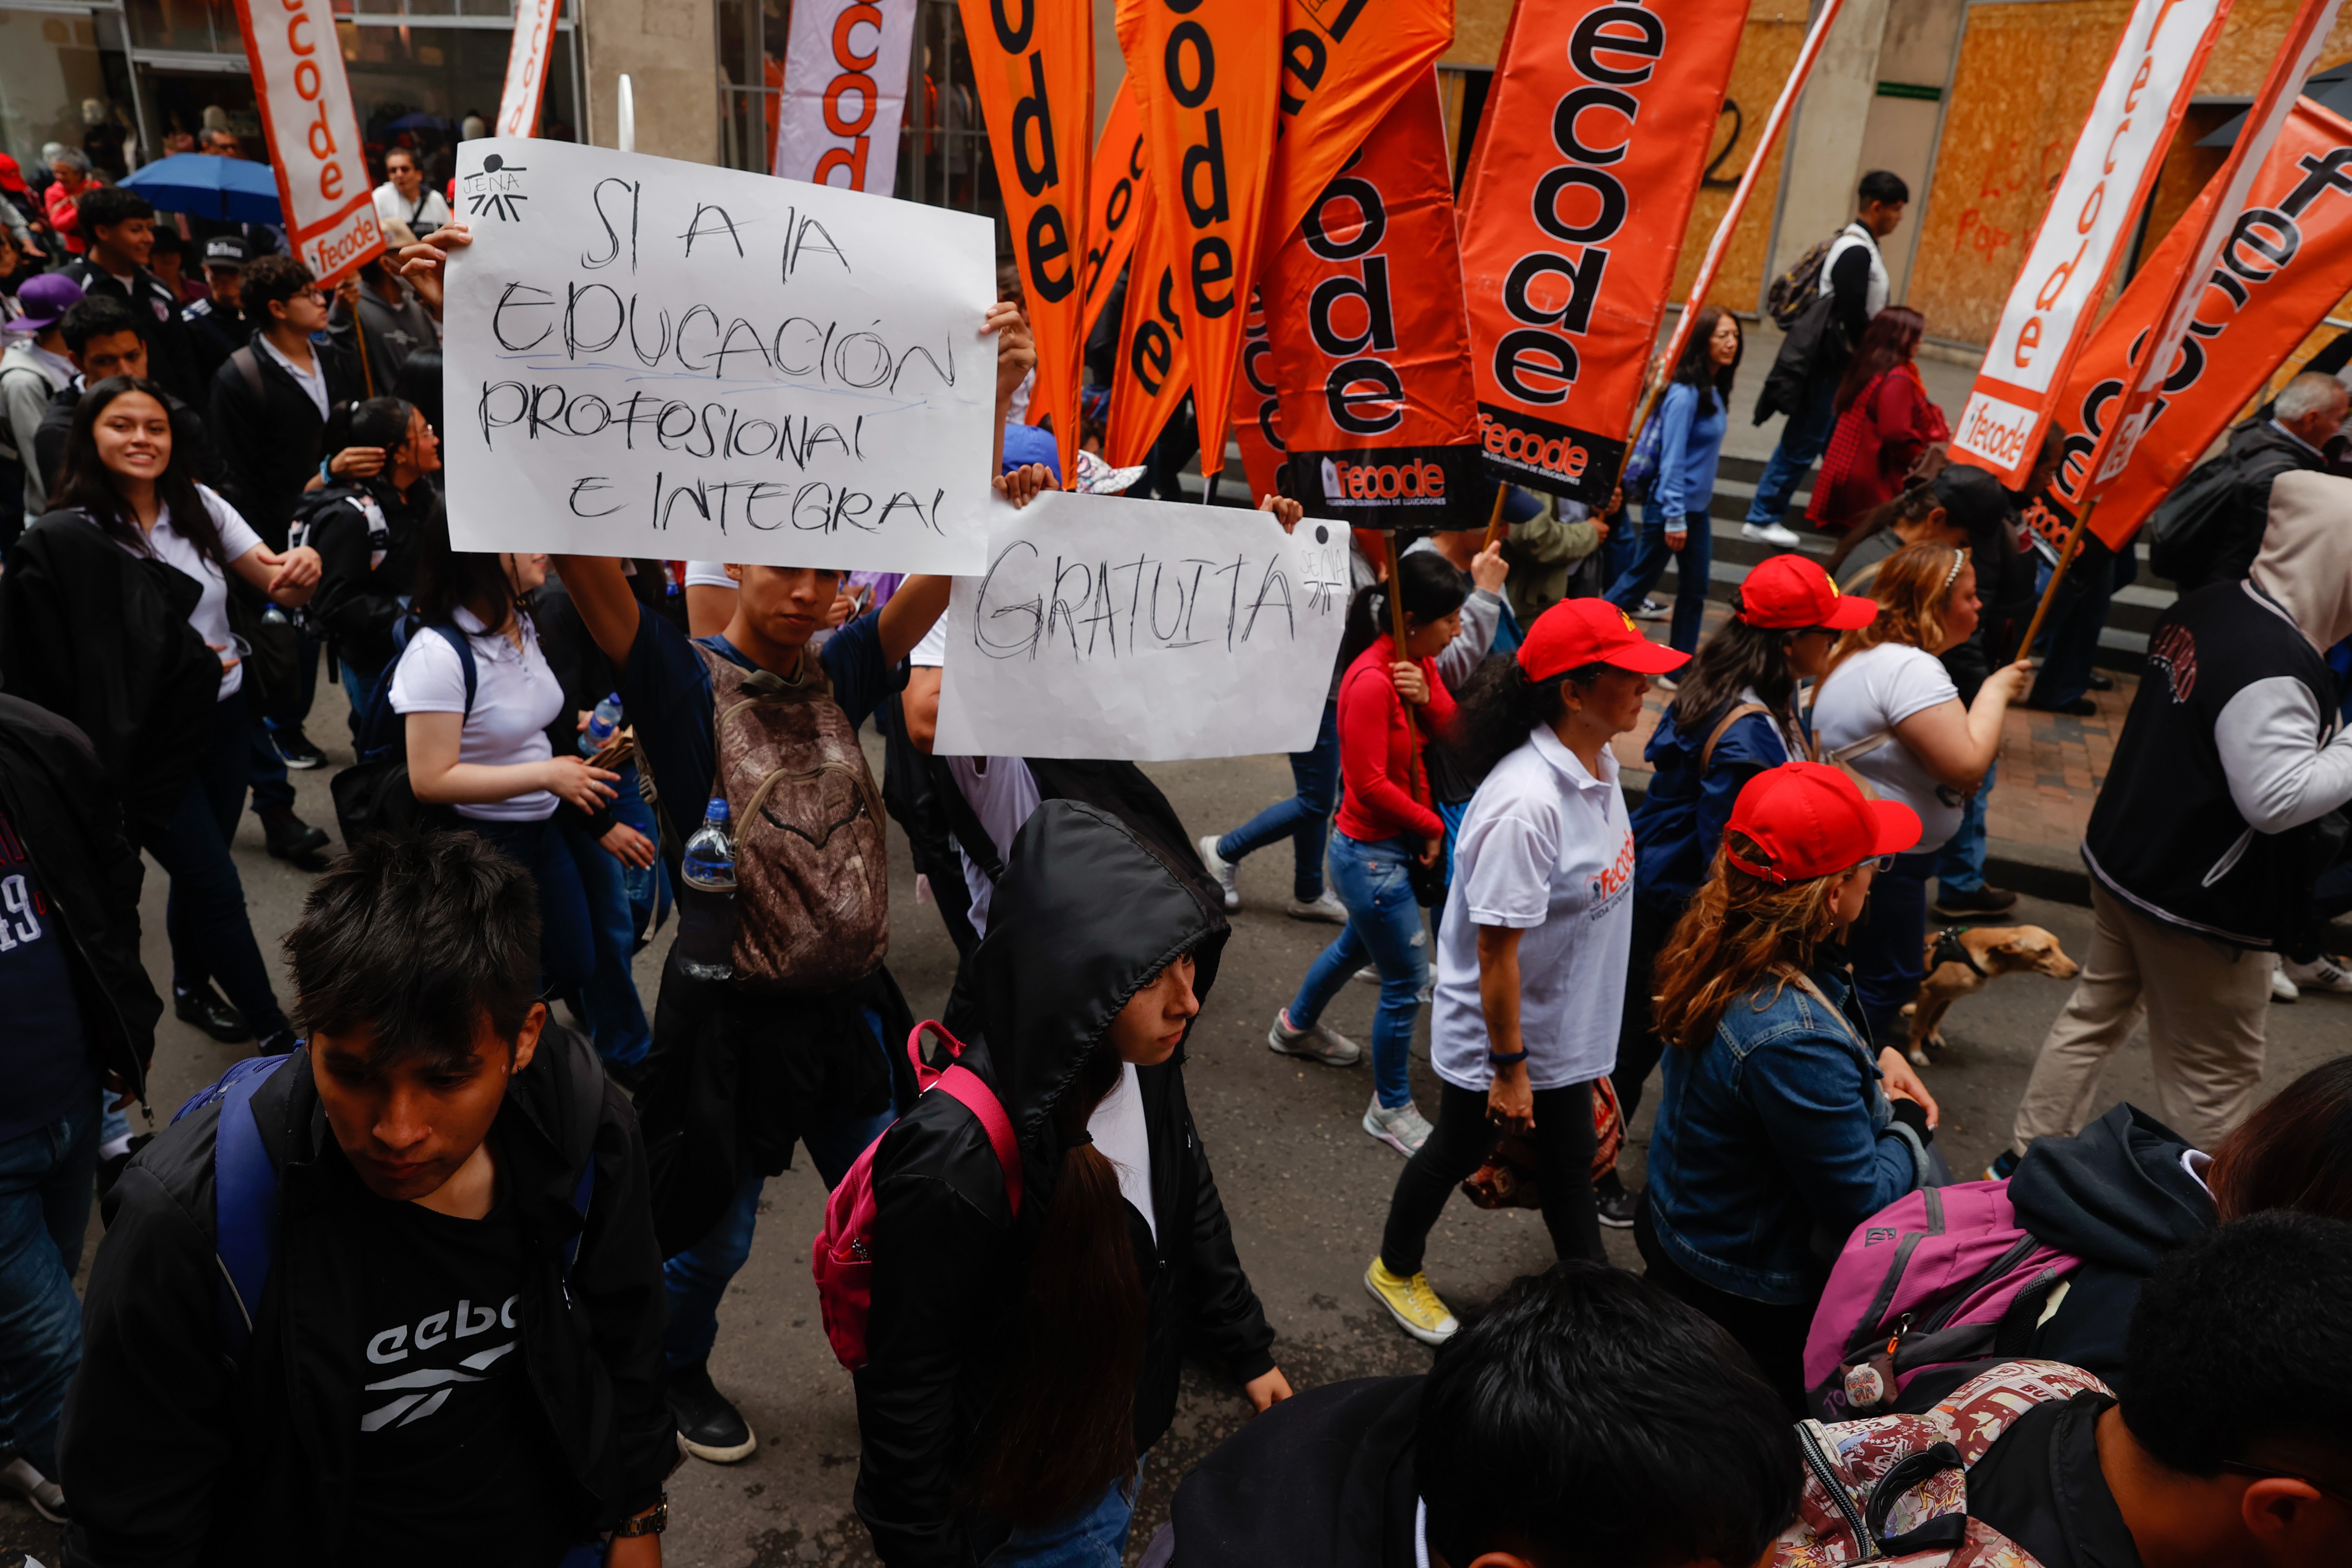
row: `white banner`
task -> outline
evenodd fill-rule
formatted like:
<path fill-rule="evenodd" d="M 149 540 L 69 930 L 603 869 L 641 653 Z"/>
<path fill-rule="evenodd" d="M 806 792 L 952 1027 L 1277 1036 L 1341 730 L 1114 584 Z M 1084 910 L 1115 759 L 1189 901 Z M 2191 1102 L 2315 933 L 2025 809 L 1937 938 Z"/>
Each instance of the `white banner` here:
<path fill-rule="evenodd" d="M 322 284 L 331 284 L 384 248 L 330 0 L 276 0 L 255 14 L 251 0 L 237 0 L 237 12 L 291 251 L 309 266 Z"/>
<path fill-rule="evenodd" d="M 550 141 L 491 138 L 460 145 L 457 213 L 475 238 L 450 260 L 445 382 L 450 530 L 457 547 L 916 572 L 982 570 L 995 411 L 995 342 L 980 329 L 994 294 L 993 227 L 985 217 L 674 161 Z"/>
<path fill-rule="evenodd" d="M 908 78 L 910 44 L 917 0 L 797 0 L 792 10 L 773 170 L 779 176 L 888 196 L 894 190 L 897 156 Z M 977 104 L 971 108 L 971 130 L 981 130 Z"/>
<path fill-rule="evenodd" d="M 493 135 L 528 138 L 535 134 L 558 20 L 564 0 L 515 0 L 513 37 Z"/>
<path fill-rule="evenodd" d="M 1049 491 L 1018 512 L 1000 504 L 992 514 L 985 574 L 957 578 L 947 616 L 947 650 L 935 747 L 939 755 L 1014 755 L 1158 761 L 1296 752 L 1314 745 L 1349 602 L 1349 531 L 1343 524 L 1309 519 L 1286 536 L 1268 512 Z"/>

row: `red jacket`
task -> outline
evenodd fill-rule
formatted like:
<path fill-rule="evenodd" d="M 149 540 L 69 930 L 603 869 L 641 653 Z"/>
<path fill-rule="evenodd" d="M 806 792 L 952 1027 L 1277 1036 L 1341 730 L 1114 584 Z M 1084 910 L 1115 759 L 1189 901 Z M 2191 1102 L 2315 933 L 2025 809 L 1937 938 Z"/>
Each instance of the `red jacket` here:
<path fill-rule="evenodd" d="M 1416 773 L 1417 740 L 1388 669 L 1394 655 L 1391 639 L 1382 636 L 1354 660 L 1342 676 L 1337 702 L 1343 794 L 1336 817 L 1337 829 L 1360 842 L 1375 842 L 1407 835 L 1433 839 L 1443 836 L 1443 823 L 1429 803 L 1425 766 Z M 1420 660 L 1431 698 L 1420 713 L 1424 730 L 1444 731 L 1453 724 L 1456 708 L 1432 659 Z"/>
<path fill-rule="evenodd" d="M 51 226 L 63 240 L 68 251 L 77 256 L 83 254 L 87 244 L 78 229 L 77 197 L 67 195 L 62 181 L 53 181 L 47 188 L 44 197 L 45 208 Z M 93 174 L 82 187 L 85 191 L 97 188 L 103 182 Z"/>
<path fill-rule="evenodd" d="M 1808 520 L 1819 526 L 1841 530 L 1896 494 L 1914 462 L 1927 445 L 1949 438 L 1942 412 L 1928 399 L 1915 365 L 1907 362 L 1880 375 L 1862 391 L 1834 426 L 1807 511 Z"/>

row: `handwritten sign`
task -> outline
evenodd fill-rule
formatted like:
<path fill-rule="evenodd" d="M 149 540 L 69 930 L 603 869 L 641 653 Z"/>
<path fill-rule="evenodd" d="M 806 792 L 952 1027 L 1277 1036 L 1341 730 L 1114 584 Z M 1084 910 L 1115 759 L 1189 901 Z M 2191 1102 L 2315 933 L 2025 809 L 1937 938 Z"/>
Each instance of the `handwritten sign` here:
<path fill-rule="evenodd" d="M 547 141 L 492 137 L 461 145 L 456 213 L 475 237 L 450 262 L 445 383 L 449 524 L 457 547 L 916 572 L 981 570 L 994 416 L 995 342 L 979 329 L 993 296 L 993 237 L 987 218 L 739 172 Z"/>
<path fill-rule="evenodd" d="M 1048 491 L 1023 511 L 994 508 L 984 572 L 957 578 L 947 618 L 948 647 L 935 750 L 941 755 L 1007 754 L 1156 761 L 1301 751 L 1313 746 L 1349 604 L 1349 533 L 1341 524 L 1307 520 L 1289 536 L 1265 512 Z"/>

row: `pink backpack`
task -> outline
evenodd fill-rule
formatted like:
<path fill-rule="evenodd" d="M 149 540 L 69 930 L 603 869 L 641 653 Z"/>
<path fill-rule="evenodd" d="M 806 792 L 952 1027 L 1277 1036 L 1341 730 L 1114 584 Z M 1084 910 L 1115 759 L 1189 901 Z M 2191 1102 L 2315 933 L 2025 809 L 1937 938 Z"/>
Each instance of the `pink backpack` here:
<path fill-rule="evenodd" d="M 2080 1258 L 2040 1242 L 2018 1226 L 2006 1181 L 1986 1181 L 1913 1191 L 1855 1227 L 1840 1254 L 1811 1326 L 1802 1368 L 1811 1406 L 1823 1420 L 1837 1421 L 1890 1412 L 1900 1391 L 1923 1371 L 2004 1360 L 1998 1340 L 2002 1319 L 2022 1304 L 2036 1313 L 2053 1288 L 2080 1266 Z"/>
<path fill-rule="evenodd" d="M 866 1331 L 871 1306 L 872 1240 L 877 1214 L 873 1165 L 880 1137 L 861 1152 L 828 1200 L 824 1226 L 812 1246 L 812 1270 L 818 1289 L 824 1327 L 839 1362 L 854 1373 L 867 1364 Z M 953 1060 L 965 1047 L 935 1021 L 926 1020 L 909 1033 L 907 1048 L 922 1091 L 936 1086 L 977 1117 L 1003 1169 L 1008 1200 L 1016 1217 L 1022 1203 L 1023 1161 L 1015 1134 L 1006 1111 L 984 1079 Z M 944 1070 L 930 1068 L 922 1058 L 921 1039 L 926 1031 L 936 1032 L 951 1061 Z"/>

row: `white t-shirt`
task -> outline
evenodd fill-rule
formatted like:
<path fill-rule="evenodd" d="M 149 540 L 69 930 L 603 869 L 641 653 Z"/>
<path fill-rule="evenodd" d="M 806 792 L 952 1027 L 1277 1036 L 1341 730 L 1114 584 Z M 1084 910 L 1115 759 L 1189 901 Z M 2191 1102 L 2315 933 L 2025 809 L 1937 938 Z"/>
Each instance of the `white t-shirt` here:
<path fill-rule="evenodd" d="M 1096 1147 L 1113 1165 L 1122 1197 L 1140 1214 L 1157 1242 L 1157 1226 L 1150 1184 L 1151 1168 L 1148 1134 L 1136 1066 L 1123 1063 L 1120 1080 L 1091 1113 L 1087 1126 Z"/>
<path fill-rule="evenodd" d="M 173 529 L 168 506 L 163 506 L 148 537 L 148 552 L 198 582 L 203 592 L 188 620 L 206 644 L 217 649 L 226 665 L 216 696 L 223 700 L 242 689 L 243 663 L 226 664 L 236 658 L 227 614 L 226 575 L 204 559 L 194 543 Z M 232 563 L 262 544 L 261 539 L 230 505 L 208 488 L 199 485 L 197 490 L 222 540 L 224 557 Z M 126 544 L 131 554 L 140 552 Z"/>
<path fill-rule="evenodd" d="M 395 712 L 465 712 L 457 759 L 464 763 L 498 766 L 549 761 L 553 752 L 544 731 L 564 709 L 565 694 L 540 648 L 530 619 L 523 618 L 521 650 L 502 635 L 485 635 L 481 621 L 462 607 L 452 617 L 467 637 L 475 657 L 478 688 L 470 713 L 467 713 L 463 664 L 446 637 L 424 628 L 413 636 L 398 659 L 390 696 Z M 537 821 L 551 816 L 559 802 L 551 791 L 530 790 L 499 802 L 457 805 L 459 816 L 491 821 Z"/>
<path fill-rule="evenodd" d="M 951 777 L 996 849 L 1001 863 L 1009 855 L 1014 837 L 1041 802 L 1034 775 L 1022 757 L 950 757 L 942 758 Z M 957 849 L 971 898 L 969 918 L 975 932 L 984 936 L 994 885 L 958 844 Z M 947 639 L 944 616 L 930 629 L 909 656 L 910 665 L 919 668 L 943 668 Z"/>
<path fill-rule="evenodd" d="M 1882 797 L 1909 805 L 1921 818 L 1924 833 L 1913 850 L 1938 848 L 1957 832 L 1962 811 L 1957 793 L 1946 791 L 1890 731 L 1904 720 L 1958 697 L 1957 688 L 1940 660 L 1918 647 L 1885 642 L 1842 662 L 1822 683 L 1813 710 L 1814 726 L 1824 762 L 1840 750 L 1877 733 L 1890 732 L 1886 742 L 1848 760 L 1848 764 Z"/>
<path fill-rule="evenodd" d="M 1622 992 L 1630 954 L 1635 847 L 1614 756 L 1604 747 L 1597 779 L 1548 727 L 1538 727 L 1487 775 L 1470 802 L 1455 839 L 1453 879 L 1441 928 L 1433 1021 L 1432 1066 L 1441 1079 L 1458 1087 L 1482 1090 L 1491 1083 L 1490 1039 L 1480 1002 L 1477 926 L 1519 929 L 1520 1031 L 1532 1088 L 1545 1089 L 1590 1081 L 1611 1073 L 1615 1064 Z"/>

